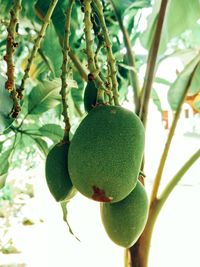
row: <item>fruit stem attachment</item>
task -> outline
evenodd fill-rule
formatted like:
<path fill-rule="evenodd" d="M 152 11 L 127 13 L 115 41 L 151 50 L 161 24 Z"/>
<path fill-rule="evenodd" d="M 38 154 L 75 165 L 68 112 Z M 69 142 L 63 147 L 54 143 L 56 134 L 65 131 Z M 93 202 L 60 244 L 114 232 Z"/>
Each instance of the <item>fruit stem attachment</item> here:
<path fill-rule="evenodd" d="M 69 2 L 65 13 L 66 15 L 65 28 L 63 42 L 62 46 L 63 60 L 61 70 L 62 70 L 61 77 L 61 88 L 60 93 L 62 101 L 62 105 L 63 109 L 62 114 L 64 118 L 64 120 L 63 120 L 65 125 L 64 132 L 64 136 L 63 140 L 68 141 L 69 141 L 69 137 L 70 125 L 68 114 L 68 106 L 66 98 L 67 92 L 68 83 L 67 85 L 68 64 L 68 53 L 70 50 L 69 40 L 70 34 L 70 29 L 71 17 L 72 9 L 74 2 L 74 0 L 69 0 Z"/>
<path fill-rule="evenodd" d="M 139 115 L 144 125 L 145 127 L 146 125 L 148 110 L 148 106 L 150 98 L 152 86 L 155 74 L 156 64 L 157 57 L 160 43 L 164 19 L 168 2 L 168 0 L 162 0 L 159 13 L 156 27 L 154 35 L 149 54 L 147 62 L 147 65 L 143 87 L 141 94 L 141 102 Z"/>
<path fill-rule="evenodd" d="M 33 60 L 35 57 L 40 46 L 41 42 L 45 35 L 46 31 L 47 28 L 50 22 L 51 17 L 58 1 L 59 0 L 52 0 L 50 4 L 47 12 L 42 26 L 35 41 L 30 57 L 29 57 L 27 65 L 24 72 L 24 75 L 21 82 L 19 89 L 17 89 L 18 97 L 20 99 L 24 98 L 23 97 L 23 93 L 26 81 L 29 76 L 29 73 Z"/>
<path fill-rule="evenodd" d="M 97 100 L 99 103 L 103 103 L 104 101 L 104 92 L 106 89 L 102 80 L 99 75 L 99 72 L 97 68 L 96 69 L 95 59 L 95 55 L 93 49 L 93 43 L 94 43 L 91 32 L 92 32 L 92 27 L 91 16 L 92 10 L 91 5 L 92 1 L 90 0 L 84 0 L 84 16 L 85 30 L 84 28 L 85 33 L 86 45 L 86 49 L 88 61 L 88 67 L 91 75 L 93 76 L 95 84 L 98 90 L 97 96 Z"/>
<path fill-rule="evenodd" d="M 6 54 L 4 57 L 5 62 L 6 60 L 7 68 L 7 80 L 5 84 L 5 88 L 10 92 L 12 100 L 13 100 L 13 107 L 11 113 L 11 117 L 16 118 L 17 117 L 20 110 L 21 110 L 19 101 L 17 97 L 17 94 L 15 84 L 14 70 L 15 70 L 14 62 L 13 58 L 15 51 L 15 50 L 18 45 L 19 44 L 15 41 L 17 33 L 18 20 L 19 14 L 21 10 L 21 0 L 13 0 L 13 5 L 10 11 L 10 21 L 7 30 L 8 33 L 6 45 Z"/>
<path fill-rule="evenodd" d="M 116 61 L 112 51 L 112 44 L 109 37 L 109 33 L 106 25 L 104 16 L 103 12 L 103 8 L 101 2 L 98 0 L 94 0 L 93 3 L 94 6 L 98 16 L 99 17 L 99 21 L 102 28 L 102 32 L 104 37 L 105 45 L 107 53 L 107 58 L 108 66 L 110 69 L 110 74 L 112 82 L 112 84 L 113 96 L 115 105 L 120 105 L 119 102 L 118 83 L 117 78 L 117 74 Z"/>
<path fill-rule="evenodd" d="M 174 135 L 175 130 L 177 125 L 183 103 L 191 84 L 194 75 L 199 62 L 198 61 L 191 75 L 187 85 L 186 86 L 175 113 L 174 116 L 170 130 L 166 141 L 164 149 L 162 154 L 157 172 L 154 181 L 151 196 L 150 203 L 153 203 L 157 196 L 158 191 L 164 168 L 165 164 L 169 151 L 172 139 Z"/>

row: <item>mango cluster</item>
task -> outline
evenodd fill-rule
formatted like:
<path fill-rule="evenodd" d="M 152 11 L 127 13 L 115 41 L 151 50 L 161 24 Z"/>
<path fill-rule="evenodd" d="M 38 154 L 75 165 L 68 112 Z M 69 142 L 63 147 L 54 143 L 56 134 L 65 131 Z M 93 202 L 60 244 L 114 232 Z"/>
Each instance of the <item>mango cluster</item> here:
<path fill-rule="evenodd" d="M 144 148 L 144 128 L 138 116 L 132 112 L 128 110 L 118 106 L 99 105 L 89 110 L 89 112 L 79 125 L 70 143 L 57 145 L 50 151 L 46 161 L 46 173 L 47 183 L 52 194 L 57 201 L 61 201 L 69 197 L 75 189 L 90 199 L 101 202 L 100 209 L 102 221 L 106 231 L 111 240 L 122 247 L 129 247 L 135 243 L 142 232 L 146 223 L 148 211 L 148 199 L 144 188 L 138 179 Z"/>

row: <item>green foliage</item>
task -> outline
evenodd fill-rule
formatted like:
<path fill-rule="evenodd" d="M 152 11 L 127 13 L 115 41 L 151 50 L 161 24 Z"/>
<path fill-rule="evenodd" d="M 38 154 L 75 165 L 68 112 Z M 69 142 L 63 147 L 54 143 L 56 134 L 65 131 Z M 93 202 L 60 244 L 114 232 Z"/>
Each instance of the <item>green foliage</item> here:
<path fill-rule="evenodd" d="M 189 1 L 185 0 L 181 0 L 181 6 L 179 0 L 170 0 L 168 6 L 166 14 L 162 33 L 161 42 L 159 50 L 160 54 L 163 54 L 166 50 L 169 43 L 173 38 L 178 36 L 187 30 L 194 27 L 197 23 L 199 16 L 200 4 L 198 0 Z M 150 47 L 154 33 L 158 16 L 158 13 L 161 1 L 158 0 L 154 6 L 151 14 L 148 19 L 148 26 L 145 32 L 141 36 L 142 43 L 146 48 Z"/>
<path fill-rule="evenodd" d="M 81 123 L 75 133 L 71 142 L 69 153 L 69 173 L 73 183 L 78 190 L 87 197 L 98 201 L 107 202 L 115 202 L 120 200 L 127 196 L 135 186 L 139 172 L 144 148 L 144 129 L 142 124 L 138 117 L 133 113 L 123 108 L 115 106 L 99 106 L 91 110 Z M 123 122 L 123 128 L 121 123 L 121 122 Z"/>
<path fill-rule="evenodd" d="M 200 55 L 198 55 L 189 62 L 185 68 L 179 75 L 176 80 L 172 85 L 168 93 L 168 99 L 171 106 L 173 110 L 176 110 L 178 107 L 181 100 L 185 95 L 185 93 L 187 89 L 193 82 L 193 80 L 197 73 L 199 60 L 200 60 Z M 198 92 L 199 88 L 199 84 L 197 83 L 196 85 L 196 83 L 192 85 L 192 90 L 196 92 L 196 89 Z"/>

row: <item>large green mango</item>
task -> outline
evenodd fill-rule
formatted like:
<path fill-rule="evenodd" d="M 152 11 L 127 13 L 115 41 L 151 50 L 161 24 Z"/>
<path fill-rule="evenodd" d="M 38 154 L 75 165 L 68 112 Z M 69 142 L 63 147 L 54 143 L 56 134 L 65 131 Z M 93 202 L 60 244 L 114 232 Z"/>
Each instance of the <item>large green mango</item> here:
<path fill-rule="evenodd" d="M 132 246 L 137 240 L 141 234 L 145 226 L 147 220 L 148 210 L 148 202 L 147 195 L 144 188 L 140 182 L 138 181 L 137 185 L 133 190 L 126 198 L 119 202 L 115 203 L 101 203 L 101 216 L 103 224 L 108 235 L 113 242 L 120 246 L 127 248 Z"/>
<path fill-rule="evenodd" d="M 68 170 L 66 162 L 66 158 L 68 157 L 69 143 L 61 143 L 63 142 L 56 144 L 50 151 L 47 156 L 45 168 L 46 179 L 48 187 L 51 193 L 56 200 L 57 201 L 61 201 L 69 199 L 76 193 L 76 189 L 73 186 L 71 180 L 69 176 Z"/>
<path fill-rule="evenodd" d="M 68 166 L 70 176 L 75 187 L 85 196 L 94 200 L 104 202 L 114 202 L 119 201 L 126 197 L 132 190 L 135 186 L 140 168 L 144 147 L 144 129 L 140 120 L 133 112 L 118 106 L 98 106 L 91 110 L 87 116 L 83 120 L 80 124 L 74 135 L 69 149 Z"/>

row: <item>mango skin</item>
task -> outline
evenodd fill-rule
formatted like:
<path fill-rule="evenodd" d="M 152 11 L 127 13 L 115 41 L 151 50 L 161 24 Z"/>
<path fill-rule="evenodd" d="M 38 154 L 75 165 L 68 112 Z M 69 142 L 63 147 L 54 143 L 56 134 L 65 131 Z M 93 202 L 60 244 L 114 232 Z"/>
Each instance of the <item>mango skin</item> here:
<path fill-rule="evenodd" d="M 139 118 L 134 113 L 119 106 L 97 106 L 89 112 L 89 114 L 82 120 L 73 137 L 69 150 L 68 164 L 69 172 L 72 182 L 79 192 L 91 199 L 102 202 L 116 202 L 121 200 L 127 196 L 132 191 L 136 184 L 144 149 L 144 128 Z"/>
<path fill-rule="evenodd" d="M 88 112 L 96 105 L 97 95 L 97 89 L 93 80 L 88 80 L 84 93 L 84 107 L 86 112 Z"/>
<path fill-rule="evenodd" d="M 49 189 L 55 200 L 59 202 L 59 201 L 68 200 L 74 196 L 77 191 L 73 186 L 68 172 L 67 161 L 68 154 L 69 148 L 69 143 L 61 143 L 63 142 L 56 144 L 49 152 L 46 159 L 45 169 L 46 181 Z"/>
<path fill-rule="evenodd" d="M 119 202 L 115 203 L 101 203 L 100 209 L 102 221 L 106 231 L 111 240 L 118 245 L 127 248 L 131 247 L 138 239 L 143 231 L 146 224 L 148 213 L 148 200 L 146 192 L 142 184 L 138 181 L 137 185 L 129 195 L 123 200 Z"/>

